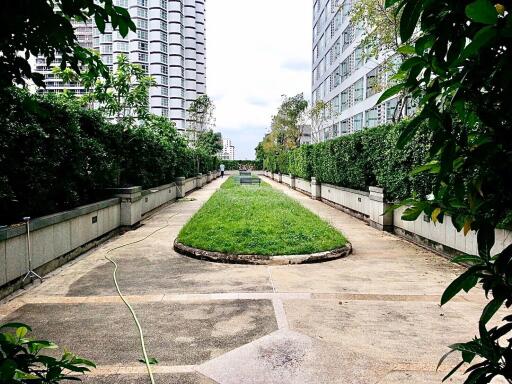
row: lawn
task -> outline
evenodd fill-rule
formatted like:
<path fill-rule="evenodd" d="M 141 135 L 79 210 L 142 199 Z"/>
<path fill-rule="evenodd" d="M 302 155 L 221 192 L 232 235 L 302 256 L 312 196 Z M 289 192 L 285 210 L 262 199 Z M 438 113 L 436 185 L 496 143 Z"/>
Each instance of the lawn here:
<path fill-rule="evenodd" d="M 253 185 L 238 185 L 232 176 L 222 186 L 205 204 L 182 229 L 178 237 L 179 242 L 189 246 L 206 250 L 234 254 L 282 255 L 307 254 L 335 249 L 344 246 L 347 241 L 340 232 L 294 200 L 263 182 L 260 187 Z"/>

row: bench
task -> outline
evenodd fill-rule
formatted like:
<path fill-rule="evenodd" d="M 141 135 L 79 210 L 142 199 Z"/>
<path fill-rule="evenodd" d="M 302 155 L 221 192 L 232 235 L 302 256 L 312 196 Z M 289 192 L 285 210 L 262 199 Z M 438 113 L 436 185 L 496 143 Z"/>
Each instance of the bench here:
<path fill-rule="evenodd" d="M 242 176 L 251 176 L 251 171 L 239 171 L 239 175 Z"/>
<path fill-rule="evenodd" d="M 253 178 L 252 176 L 248 177 L 244 176 L 245 177 L 240 177 L 239 181 L 241 185 L 244 184 L 251 185 L 256 184 L 260 185 L 261 184 L 261 180 L 258 178 Z"/>

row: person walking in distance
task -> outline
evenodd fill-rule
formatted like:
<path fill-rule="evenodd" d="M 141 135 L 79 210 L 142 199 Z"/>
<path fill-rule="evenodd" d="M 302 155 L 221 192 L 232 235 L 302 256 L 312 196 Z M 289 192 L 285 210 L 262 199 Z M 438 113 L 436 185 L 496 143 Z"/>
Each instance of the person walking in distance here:
<path fill-rule="evenodd" d="M 221 176 L 223 179 L 225 168 L 224 163 L 223 165 L 221 162 L 220 167 Z"/>

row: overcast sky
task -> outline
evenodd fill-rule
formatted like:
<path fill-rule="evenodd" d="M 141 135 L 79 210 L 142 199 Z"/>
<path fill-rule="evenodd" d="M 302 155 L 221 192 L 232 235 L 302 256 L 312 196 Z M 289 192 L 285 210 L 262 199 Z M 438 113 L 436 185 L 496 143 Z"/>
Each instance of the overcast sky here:
<path fill-rule="evenodd" d="M 230 138 L 235 146 L 235 158 L 240 159 L 253 159 L 255 146 L 262 139 L 279 104 L 283 94 L 292 96 L 303 91 L 306 99 L 310 98 L 311 67 L 312 5 L 311 0 L 206 0 L 206 40 L 207 94 L 214 99 L 217 131 L 222 132 L 223 137 Z"/>

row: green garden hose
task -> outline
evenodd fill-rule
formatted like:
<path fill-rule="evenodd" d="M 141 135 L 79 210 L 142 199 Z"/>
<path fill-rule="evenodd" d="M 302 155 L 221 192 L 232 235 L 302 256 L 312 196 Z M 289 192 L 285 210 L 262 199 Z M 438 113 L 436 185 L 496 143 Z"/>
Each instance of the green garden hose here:
<path fill-rule="evenodd" d="M 141 242 L 145 240 L 154 234 L 160 231 L 170 225 L 169 220 L 178 214 L 175 214 L 167 219 L 167 224 L 159 228 L 143 238 L 129 243 L 118 246 L 108 250 L 105 255 L 105 259 L 114 265 L 113 276 L 113 280 L 117 291 L 119 296 L 124 303 L 128 308 L 131 314 L 138 329 L 142 352 L 144 361 L 146 365 L 147 371 L 150 378 L 151 384 L 155 384 L 150 362 L 147 353 L 143 334 L 142 327 L 134 310 L 132 307 L 123 295 L 121 291 L 118 283 L 116 274 L 118 269 L 118 265 L 112 258 L 108 256 L 109 253 L 121 248 Z"/>

